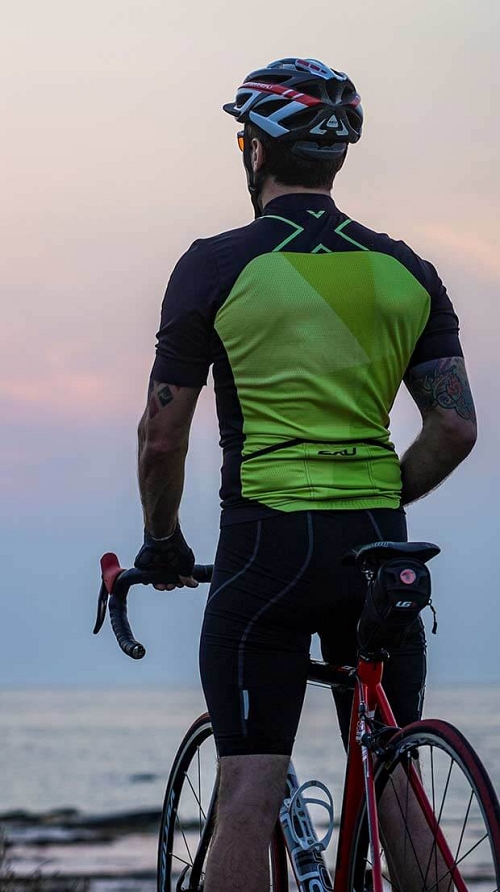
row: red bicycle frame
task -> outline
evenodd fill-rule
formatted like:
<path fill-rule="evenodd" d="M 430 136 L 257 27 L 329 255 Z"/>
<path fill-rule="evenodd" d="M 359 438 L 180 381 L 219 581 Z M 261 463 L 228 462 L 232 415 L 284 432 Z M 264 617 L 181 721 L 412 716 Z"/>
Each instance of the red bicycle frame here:
<path fill-rule="evenodd" d="M 349 735 L 348 759 L 346 769 L 343 800 L 334 884 L 334 892 L 352 892 L 348 888 L 350 859 L 354 830 L 359 811 L 365 798 L 367 814 L 373 885 L 373 892 L 383 892 L 380 847 L 374 777 L 376 756 L 363 741 L 363 735 L 370 733 L 370 722 L 377 710 L 378 719 L 386 726 L 397 728 L 394 716 L 382 686 L 383 663 L 360 660 L 357 669 L 357 681 L 354 695 Z M 456 865 L 455 860 L 438 825 L 419 776 L 414 766 L 410 764 L 408 769 L 411 788 L 420 806 L 422 814 L 434 836 L 439 852 L 458 892 L 467 892 L 467 888 Z"/>

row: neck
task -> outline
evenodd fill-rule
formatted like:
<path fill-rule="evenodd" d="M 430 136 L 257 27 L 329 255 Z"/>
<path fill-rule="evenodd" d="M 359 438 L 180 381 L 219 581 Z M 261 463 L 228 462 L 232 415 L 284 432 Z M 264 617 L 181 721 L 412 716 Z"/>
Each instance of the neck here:
<path fill-rule="evenodd" d="M 330 196 L 330 190 L 322 188 L 310 188 L 299 186 L 287 186 L 279 184 L 273 179 L 269 178 L 265 182 L 262 188 L 260 199 L 263 208 L 273 199 L 289 194 L 313 194 Z"/>

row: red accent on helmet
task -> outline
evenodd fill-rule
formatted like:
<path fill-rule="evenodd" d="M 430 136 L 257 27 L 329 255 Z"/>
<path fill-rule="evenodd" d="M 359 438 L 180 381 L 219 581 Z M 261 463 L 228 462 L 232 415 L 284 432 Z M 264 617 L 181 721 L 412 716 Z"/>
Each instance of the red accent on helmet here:
<path fill-rule="evenodd" d="M 295 62 L 311 70 L 320 72 L 323 70 L 321 66 L 310 60 L 301 59 L 297 59 Z"/>
<path fill-rule="evenodd" d="M 243 90 L 249 89 L 256 90 L 260 92 L 273 93 L 277 95 L 281 95 L 288 99 L 295 101 L 307 106 L 321 105 L 321 100 L 278 84 L 271 84 L 256 82 L 246 82 L 238 89 Z"/>
<path fill-rule="evenodd" d="M 355 95 L 357 96 L 351 101 L 347 104 L 351 107 L 356 107 L 360 104 L 361 100 L 361 98 L 359 95 Z"/>

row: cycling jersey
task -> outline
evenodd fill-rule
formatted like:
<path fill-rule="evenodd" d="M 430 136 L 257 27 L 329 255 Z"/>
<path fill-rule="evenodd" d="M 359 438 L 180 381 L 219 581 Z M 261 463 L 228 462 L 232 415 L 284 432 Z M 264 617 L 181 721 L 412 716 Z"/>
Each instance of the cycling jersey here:
<path fill-rule="evenodd" d="M 388 432 L 389 413 L 403 377 L 410 367 L 435 358 L 462 355 L 458 335 L 458 320 L 435 267 L 420 258 L 405 244 L 373 231 L 348 218 L 327 195 L 291 193 L 269 202 L 262 217 L 247 226 L 195 242 L 176 266 L 168 286 L 163 306 L 153 378 L 161 382 L 193 387 L 205 385 L 210 364 L 213 370 L 223 458 L 221 498 L 223 524 L 262 518 L 277 511 L 394 508 L 400 504 L 401 482 L 399 462 Z"/>

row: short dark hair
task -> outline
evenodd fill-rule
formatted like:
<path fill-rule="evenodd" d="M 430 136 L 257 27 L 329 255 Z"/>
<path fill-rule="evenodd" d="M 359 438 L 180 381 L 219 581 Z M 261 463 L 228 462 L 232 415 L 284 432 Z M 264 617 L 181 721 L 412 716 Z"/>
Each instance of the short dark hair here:
<path fill-rule="evenodd" d="M 298 185 L 306 188 L 331 190 L 334 179 L 341 167 L 345 157 L 345 153 L 330 160 L 310 160 L 299 156 L 290 151 L 290 144 L 271 138 L 262 130 L 254 124 L 248 123 L 245 126 L 245 133 L 248 139 L 257 138 L 262 142 L 265 152 L 265 165 L 261 172 L 263 176 L 272 176 L 280 185 L 291 186 Z"/>

